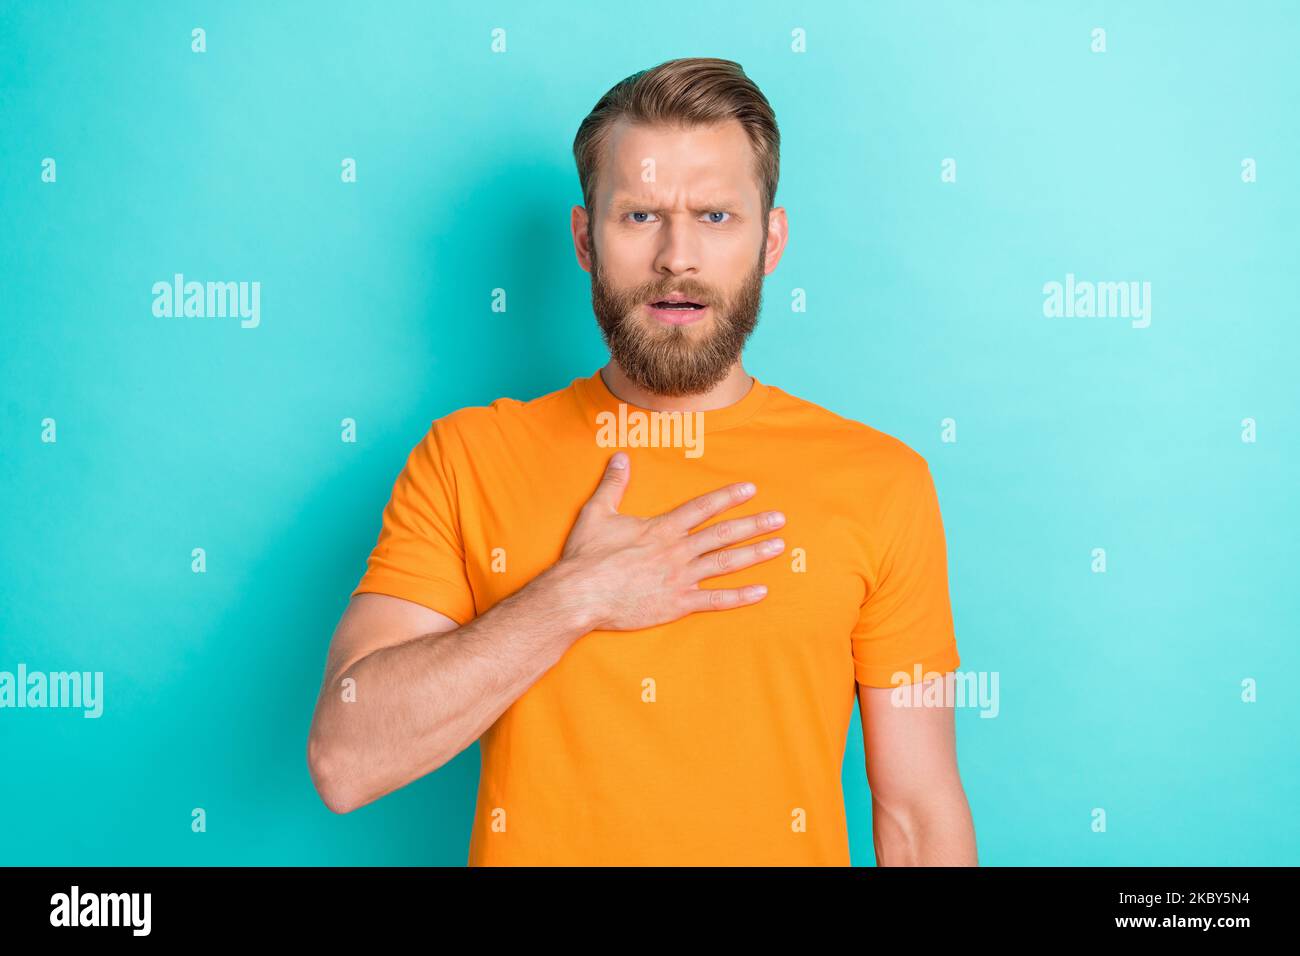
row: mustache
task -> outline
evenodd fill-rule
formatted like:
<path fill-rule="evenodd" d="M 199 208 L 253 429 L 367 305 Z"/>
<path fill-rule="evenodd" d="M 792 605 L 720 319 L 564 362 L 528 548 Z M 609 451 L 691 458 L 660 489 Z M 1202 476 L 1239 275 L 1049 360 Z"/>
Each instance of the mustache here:
<path fill-rule="evenodd" d="M 635 304 L 665 300 L 673 296 L 678 295 L 689 301 L 705 305 L 714 303 L 718 297 L 711 291 L 694 286 L 680 286 L 671 288 L 652 288 L 643 292 L 637 291 L 628 295 L 628 300 Z"/>

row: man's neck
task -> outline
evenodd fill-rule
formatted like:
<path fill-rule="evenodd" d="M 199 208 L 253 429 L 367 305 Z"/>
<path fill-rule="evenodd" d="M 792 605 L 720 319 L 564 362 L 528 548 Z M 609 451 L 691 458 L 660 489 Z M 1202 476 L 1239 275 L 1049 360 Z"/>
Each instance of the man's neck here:
<path fill-rule="evenodd" d="M 612 359 L 600 372 L 606 387 L 620 401 L 654 411 L 708 411 L 723 408 L 734 404 L 744 398 L 754 384 L 754 380 L 743 368 L 738 359 L 723 380 L 706 392 L 684 396 L 665 396 L 646 390 L 632 381 Z"/>

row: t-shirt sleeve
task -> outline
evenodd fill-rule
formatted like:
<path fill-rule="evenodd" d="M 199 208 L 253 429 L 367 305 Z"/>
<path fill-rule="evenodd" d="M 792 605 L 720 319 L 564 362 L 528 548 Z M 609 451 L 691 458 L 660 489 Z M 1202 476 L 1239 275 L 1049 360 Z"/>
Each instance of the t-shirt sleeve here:
<path fill-rule="evenodd" d="M 915 669 L 919 664 L 922 681 L 930 674 L 949 672 L 959 665 L 948 586 L 946 543 L 937 495 L 928 464 L 918 456 L 896 483 L 882 513 L 874 586 L 870 586 L 850 641 L 856 680 L 866 686 L 890 687 L 915 681 Z"/>
<path fill-rule="evenodd" d="M 454 477 L 447 455 L 446 421 L 435 421 L 423 439 L 411 451 L 384 510 L 378 540 L 368 559 L 367 568 L 353 594 L 369 592 L 391 595 L 429 607 L 463 625 L 475 617 L 475 605 L 466 570 L 466 557 L 460 526 Z"/>

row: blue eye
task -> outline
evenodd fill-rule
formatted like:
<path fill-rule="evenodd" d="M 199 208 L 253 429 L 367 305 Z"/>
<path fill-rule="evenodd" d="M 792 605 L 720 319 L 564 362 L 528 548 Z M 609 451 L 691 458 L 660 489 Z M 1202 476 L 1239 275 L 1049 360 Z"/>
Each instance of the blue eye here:
<path fill-rule="evenodd" d="M 627 212 L 627 217 L 637 224 L 643 224 L 650 220 L 638 218 L 636 217 L 647 217 L 655 214 L 642 211 Z M 714 219 L 711 217 L 729 217 L 733 214 L 723 211 L 715 211 L 704 214 L 710 218 L 708 221 L 712 224 L 722 224 L 728 220 Z"/>

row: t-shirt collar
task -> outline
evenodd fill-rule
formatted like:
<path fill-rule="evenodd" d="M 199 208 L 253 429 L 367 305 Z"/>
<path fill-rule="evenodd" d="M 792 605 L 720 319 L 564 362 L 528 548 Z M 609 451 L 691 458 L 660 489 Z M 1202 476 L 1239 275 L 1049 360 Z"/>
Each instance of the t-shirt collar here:
<path fill-rule="evenodd" d="M 770 394 L 771 387 L 751 374 L 753 383 L 743 397 L 730 405 L 702 411 L 704 428 L 707 433 L 737 426 L 751 419 L 762 406 Z M 602 411 L 618 413 L 619 404 L 625 404 L 628 412 L 639 411 L 649 414 L 655 410 L 620 400 L 608 389 L 599 369 L 589 377 L 575 379 L 574 384 L 584 408 L 591 417 Z"/>

